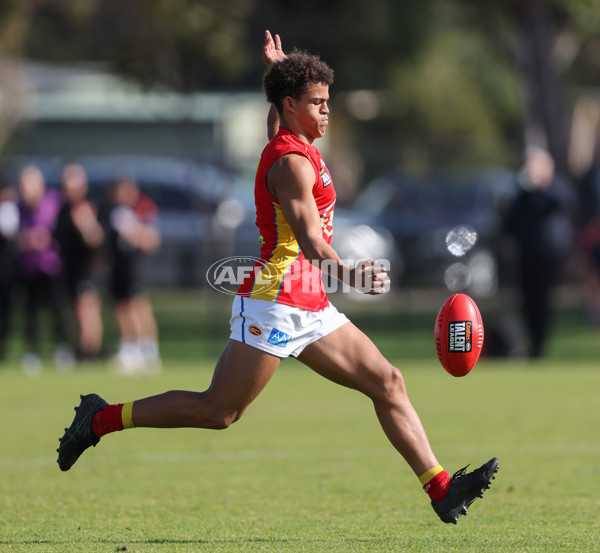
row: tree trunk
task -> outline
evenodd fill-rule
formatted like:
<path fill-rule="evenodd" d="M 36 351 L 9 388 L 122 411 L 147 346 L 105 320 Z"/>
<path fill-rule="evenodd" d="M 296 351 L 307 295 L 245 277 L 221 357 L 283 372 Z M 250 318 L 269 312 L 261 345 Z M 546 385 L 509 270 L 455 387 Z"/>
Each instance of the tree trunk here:
<path fill-rule="evenodd" d="M 554 159 L 557 173 L 566 179 L 571 177 L 568 163 L 569 117 L 562 84 L 553 60 L 552 52 L 555 36 L 555 22 L 552 8 L 546 0 L 522 0 L 518 9 L 519 25 L 519 32 L 516 56 L 517 66 L 521 74 L 526 102 L 525 137 L 526 145 L 534 145 L 545 148 Z"/>

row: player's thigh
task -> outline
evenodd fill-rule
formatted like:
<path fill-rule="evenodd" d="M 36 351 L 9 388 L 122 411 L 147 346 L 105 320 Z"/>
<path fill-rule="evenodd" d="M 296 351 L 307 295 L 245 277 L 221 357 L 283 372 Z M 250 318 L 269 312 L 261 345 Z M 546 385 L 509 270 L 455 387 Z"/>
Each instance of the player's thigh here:
<path fill-rule="evenodd" d="M 235 340 L 229 340 L 218 361 L 215 369 L 210 387 L 206 392 L 207 399 L 213 402 L 221 408 L 243 411 L 261 392 L 274 374 L 280 362 L 280 358 L 271 354 Z"/>
<path fill-rule="evenodd" d="M 398 386 L 403 386 L 402 377 L 399 370 L 392 365 L 381 353 L 372 341 L 359 329 L 352 323 L 347 323 L 338 329 L 306 347 L 298 357 L 298 359 L 322 376 L 334 382 L 360 391 L 373 398 L 381 395 Z"/>

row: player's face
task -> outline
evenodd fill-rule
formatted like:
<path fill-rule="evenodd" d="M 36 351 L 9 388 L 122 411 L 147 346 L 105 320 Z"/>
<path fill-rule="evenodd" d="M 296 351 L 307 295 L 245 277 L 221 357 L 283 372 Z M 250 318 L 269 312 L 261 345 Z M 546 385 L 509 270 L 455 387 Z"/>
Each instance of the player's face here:
<path fill-rule="evenodd" d="M 294 100 L 294 104 L 296 111 L 296 118 L 303 132 L 310 142 L 317 138 L 322 137 L 325 133 L 328 123 L 329 108 L 327 103 L 329 99 L 329 86 L 321 83 L 315 83 L 310 85 L 307 91 L 298 100 Z"/>

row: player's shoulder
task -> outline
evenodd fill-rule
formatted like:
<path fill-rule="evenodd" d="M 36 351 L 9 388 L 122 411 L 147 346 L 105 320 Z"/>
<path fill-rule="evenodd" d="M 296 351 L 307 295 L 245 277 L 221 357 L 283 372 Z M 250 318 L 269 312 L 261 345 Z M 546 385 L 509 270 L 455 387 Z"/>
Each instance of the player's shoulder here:
<path fill-rule="evenodd" d="M 312 182 L 314 179 L 314 170 L 310 161 L 308 158 L 296 152 L 289 152 L 278 157 L 273 163 L 268 171 L 269 179 L 273 178 L 285 182 L 301 180 L 300 181 L 308 180 Z"/>
<path fill-rule="evenodd" d="M 276 155 L 281 155 L 287 152 L 300 154 L 304 156 L 309 156 L 310 147 L 306 144 L 295 135 L 286 129 L 280 128 L 279 132 L 273 138 L 266 146 L 265 151 L 274 153 Z"/>

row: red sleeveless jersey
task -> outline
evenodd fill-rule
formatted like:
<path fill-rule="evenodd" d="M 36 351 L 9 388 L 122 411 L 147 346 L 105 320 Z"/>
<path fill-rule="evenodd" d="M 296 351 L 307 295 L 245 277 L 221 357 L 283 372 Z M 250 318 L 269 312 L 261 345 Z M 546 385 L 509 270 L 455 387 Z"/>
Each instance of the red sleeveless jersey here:
<path fill-rule="evenodd" d="M 256 264 L 253 273 L 249 274 L 238 290 L 237 295 L 277 302 L 311 311 L 319 311 L 330 305 L 325 293 L 319 269 L 306 260 L 290 227 L 284 217 L 277 199 L 268 192 L 266 181 L 267 172 L 279 157 L 289 154 L 303 155 L 311 162 L 315 173 L 315 181 L 313 187 L 313 195 L 321 218 L 323 237 L 330 244 L 332 235 L 332 222 L 336 196 L 332 180 L 321 155 L 315 146 L 304 143 L 286 129 L 280 128 L 278 133 L 262 152 L 256 175 L 255 184 L 256 224 L 260 230 L 261 252 L 261 262 Z"/>

